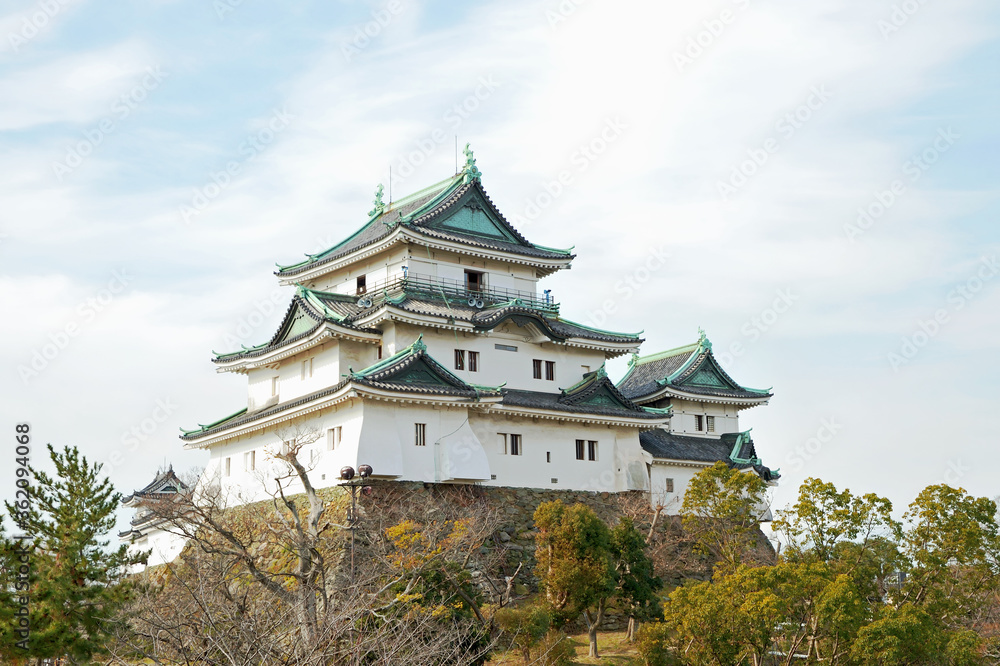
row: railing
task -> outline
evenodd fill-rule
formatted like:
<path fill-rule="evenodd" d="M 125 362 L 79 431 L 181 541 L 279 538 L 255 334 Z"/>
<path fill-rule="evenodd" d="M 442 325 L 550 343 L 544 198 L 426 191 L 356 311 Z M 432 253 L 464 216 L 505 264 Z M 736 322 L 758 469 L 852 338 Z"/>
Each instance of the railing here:
<path fill-rule="evenodd" d="M 431 276 L 410 274 L 405 276 L 399 276 L 367 286 L 363 294 L 358 293 L 377 302 L 385 292 L 390 296 L 401 293 L 468 305 L 469 300 L 481 301 L 487 306 L 517 300 L 527 307 L 555 315 L 559 313 L 559 305 L 553 301 L 548 292 L 541 296 L 534 292 L 505 288 L 496 288 L 485 286 L 479 289 L 470 289 L 462 281 Z"/>

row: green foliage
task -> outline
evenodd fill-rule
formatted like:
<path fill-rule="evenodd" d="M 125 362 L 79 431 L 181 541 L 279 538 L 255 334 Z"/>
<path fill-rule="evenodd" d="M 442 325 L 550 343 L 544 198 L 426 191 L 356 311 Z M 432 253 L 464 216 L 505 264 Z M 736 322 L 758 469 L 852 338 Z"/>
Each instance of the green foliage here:
<path fill-rule="evenodd" d="M 673 666 L 679 662 L 670 648 L 671 640 L 669 625 L 662 622 L 653 622 L 642 625 L 638 630 L 635 643 L 636 649 L 642 661 L 643 666 Z"/>
<path fill-rule="evenodd" d="M 538 532 L 536 539 L 536 574 L 540 579 L 548 601 L 556 610 L 569 615 L 582 614 L 588 629 L 591 656 L 597 658 L 597 630 L 603 618 L 606 602 L 615 594 L 616 582 L 610 529 L 589 507 L 579 503 L 569 507 L 557 500 L 540 504 L 533 515 Z"/>
<path fill-rule="evenodd" d="M 757 474 L 744 472 L 732 468 L 723 462 L 718 463 L 697 473 L 692 479 L 685 493 L 681 511 L 685 531 L 695 540 L 697 547 L 703 554 L 716 556 L 719 560 L 719 565 L 729 570 L 735 569 L 752 549 L 755 533 L 758 529 L 761 516 L 761 509 L 765 505 L 767 485 Z"/>
<path fill-rule="evenodd" d="M 536 545 L 537 574 L 540 578 L 548 600 L 557 611 L 569 611 L 574 615 L 596 606 L 607 600 L 614 593 L 615 581 L 612 559 L 611 534 L 606 524 L 588 507 L 582 504 L 568 506 L 557 500 L 540 504 L 535 511 L 534 519 L 537 530 Z"/>
<path fill-rule="evenodd" d="M 815 478 L 809 478 L 800 486 L 798 500 L 791 511 L 782 511 L 773 525 L 774 529 L 783 533 L 788 540 L 788 547 L 793 553 L 806 551 L 819 560 L 828 562 L 838 556 L 838 547 L 850 542 L 859 542 L 863 545 L 881 533 L 898 541 L 901 531 L 900 524 L 891 518 L 892 506 L 890 501 L 871 493 L 861 496 L 853 495 L 847 488 L 839 493 L 834 485 Z"/>
<path fill-rule="evenodd" d="M 576 652 L 573 642 L 561 631 L 550 630 L 536 649 L 537 658 L 536 663 L 546 666 L 572 666 L 575 662 Z"/>
<path fill-rule="evenodd" d="M 125 545 L 110 550 L 108 540 L 101 538 L 112 530 L 121 496 L 100 473 L 101 464 L 90 464 L 74 446 L 57 453 L 49 444 L 49 456 L 56 470 L 55 477 L 31 467 L 34 484 L 31 510 L 24 512 L 7 502 L 7 513 L 18 518 L 20 527 L 34 537 L 34 548 L 31 554 L 30 605 L 31 636 L 28 653 L 34 657 L 70 657 L 76 661 L 86 661 L 104 652 L 105 642 L 110 634 L 115 613 L 131 596 L 131 586 L 126 580 L 127 571 L 134 565 L 145 561 L 145 556 L 130 556 Z"/>
<path fill-rule="evenodd" d="M 904 517 L 908 524 L 904 535 L 903 550 L 912 565 L 906 583 L 899 595 L 902 601 L 919 605 L 936 617 L 951 617 L 969 614 L 984 603 L 985 596 L 1000 590 L 1000 528 L 997 523 L 995 502 L 989 499 L 971 497 L 964 490 L 942 485 L 933 485 L 923 490 L 909 507 Z"/>
<path fill-rule="evenodd" d="M 546 635 L 552 625 L 552 618 L 548 609 L 537 605 L 531 605 L 521 608 L 502 608 L 495 613 L 494 620 L 498 626 L 510 640 L 512 645 L 521 652 L 526 664 L 531 662 L 531 651 Z"/>
<path fill-rule="evenodd" d="M 611 532 L 611 545 L 613 553 L 619 603 L 629 616 L 639 621 L 657 620 L 662 618 L 662 611 L 657 593 L 662 587 L 662 581 L 655 576 L 653 564 L 645 551 L 647 543 L 644 536 L 634 525 L 633 520 L 627 516 L 622 518 Z"/>

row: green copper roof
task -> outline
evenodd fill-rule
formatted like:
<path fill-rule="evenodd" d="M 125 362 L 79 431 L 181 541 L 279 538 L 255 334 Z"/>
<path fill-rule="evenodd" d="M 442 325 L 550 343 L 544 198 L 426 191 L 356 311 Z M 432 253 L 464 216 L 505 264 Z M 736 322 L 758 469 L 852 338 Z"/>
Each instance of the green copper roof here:
<path fill-rule="evenodd" d="M 637 333 L 628 333 L 612 331 L 584 325 L 560 316 L 557 320 L 563 323 L 586 330 L 605 335 L 637 339 L 637 341 L 644 331 L 640 331 Z"/>
<path fill-rule="evenodd" d="M 190 435 L 206 431 L 245 414 L 248 408 L 244 407 L 236 412 L 208 424 L 197 424 L 199 425 L 198 429 L 188 430 L 181 428 L 180 429 L 184 435 Z"/>

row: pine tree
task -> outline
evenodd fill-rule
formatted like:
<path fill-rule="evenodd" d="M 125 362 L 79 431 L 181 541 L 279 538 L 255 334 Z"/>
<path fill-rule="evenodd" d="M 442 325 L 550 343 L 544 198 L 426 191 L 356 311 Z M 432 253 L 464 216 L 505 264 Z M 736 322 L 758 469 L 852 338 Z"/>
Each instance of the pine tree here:
<path fill-rule="evenodd" d="M 31 555 L 30 610 L 31 631 L 28 654 L 37 658 L 69 657 L 74 663 L 86 662 L 103 653 L 115 612 L 130 596 L 131 584 L 125 579 L 130 567 L 145 561 L 145 556 L 130 555 L 125 544 L 112 551 L 104 536 L 112 530 L 121 496 L 100 472 L 101 464 L 90 464 L 74 446 L 58 452 L 49 444 L 49 456 L 55 468 L 55 477 L 32 467 L 33 487 L 32 507 L 25 514 L 7 502 L 7 511 L 12 516 L 19 515 L 19 527 L 34 537 L 34 547 Z"/>
<path fill-rule="evenodd" d="M 635 526 L 631 518 L 626 516 L 622 518 L 611 532 L 611 544 L 614 555 L 615 569 L 619 602 L 628 613 L 629 621 L 627 633 L 628 640 L 634 640 L 637 621 L 661 620 L 663 615 L 657 591 L 662 588 L 662 580 L 655 575 L 652 562 L 645 552 L 646 542 L 644 537 Z"/>

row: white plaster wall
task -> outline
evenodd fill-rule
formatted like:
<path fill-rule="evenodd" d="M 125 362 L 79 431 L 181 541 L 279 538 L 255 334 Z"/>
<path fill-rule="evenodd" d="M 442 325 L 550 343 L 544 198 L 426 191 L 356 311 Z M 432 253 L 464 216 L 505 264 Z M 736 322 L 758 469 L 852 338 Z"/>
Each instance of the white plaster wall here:
<path fill-rule="evenodd" d="M 146 566 L 150 567 L 155 566 L 173 561 L 182 550 L 187 540 L 183 537 L 164 531 L 155 529 L 145 533 L 143 537 L 129 545 L 130 552 L 135 554 L 141 551 L 150 551 Z"/>
<path fill-rule="evenodd" d="M 738 411 L 734 405 L 698 402 L 674 398 L 670 402 L 673 408 L 673 416 L 670 423 L 672 432 L 689 435 L 701 435 L 715 437 L 725 433 L 739 432 Z M 697 431 L 695 415 L 711 415 L 715 417 L 715 432 L 709 433 L 705 430 Z"/>
<path fill-rule="evenodd" d="M 656 463 L 650 466 L 650 498 L 651 504 L 654 508 L 660 505 L 664 506 L 667 515 L 678 515 L 682 506 L 684 494 L 693 476 L 704 468 Z M 674 482 L 674 492 L 666 493 L 666 481 L 670 477 Z"/>
<path fill-rule="evenodd" d="M 551 342 L 526 342 L 524 338 L 531 334 L 530 330 L 510 323 L 509 329 L 512 333 L 495 332 L 489 335 L 434 329 L 424 329 L 402 324 L 396 325 L 395 336 L 397 350 L 409 345 L 422 332 L 430 355 L 452 372 L 467 382 L 490 386 L 497 386 L 505 383 L 508 388 L 556 393 L 579 382 L 585 373 L 599 368 L 606 358 L 602 352 L 558 345 Z M 454 353 L 456 349 L 480 352 L 479 371 L 463 370 L 455 370 Z M 551 381 L 544 379 L 533 379 L 533 359 L 556 362 L 555 380 Z M 516 346 L 517 352 L 496 349 L 497 344 Z"/>

